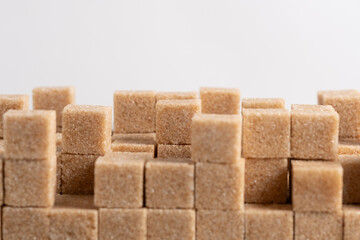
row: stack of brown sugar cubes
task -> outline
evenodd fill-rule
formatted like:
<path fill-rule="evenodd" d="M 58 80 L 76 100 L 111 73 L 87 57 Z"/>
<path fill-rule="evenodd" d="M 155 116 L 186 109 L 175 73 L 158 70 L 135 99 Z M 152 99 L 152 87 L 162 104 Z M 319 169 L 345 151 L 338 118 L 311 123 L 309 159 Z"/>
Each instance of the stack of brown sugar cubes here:
<path fill-rule="evenodd" d="M 359 116 L 360 108 L 360 92 L 356 90 L 337 90 L 335 91 L 318 91 L 318 103 L 324 105 L 331 105 L 338 112 L 340 121 L 339 124 L 339 133 L 338 160 L 342 166 L 343 170 L 343 205 L 344 232 L 344 239 L 360 239 L 360 225 L 358 224 L 360 217 L 360 207 L 352 204 L 360 204 L 360 120 Z"/>
<path fill-rule="evenodd" d="M 192 150 L 192 159 L 196 162 L 195 195 L 196 221 L 196 239 L 200 240 L 211 239 L 243 239 L 244 231 L 244 159 L 241 158 L 241 116 L 239 115 L 240 101 L 240 91 L 236 89 L 202 88 L 200 93 L 202 108 L 202 113 L 194 116 L 192 122 L 191 134 Z"/>
<path fill-rule="evenodd" d="M 155 111 L 156 97 L 156 91 L 115 91 L 113 96 L 114 110 L 114 132 L 112 138 L 112 145 L 111 147 L 113 152 L 146 152 L 151 153 L 155 156 L 156 143 L 155 134 L 155 125 L 156 115 Z"/>
<path fill-rule="evenodd" d="M 331 106 L 327 105 L 292 105 L 291 126 L 291 155 L 292 159 L 291 166 L 292 203 L 295 216 L 295 239 L 342 239 L 343 233 L 342 224 L 343 226 L 342 210 L 343 170 L 341 166 L 337 161 L 338 147 L 339 116 Z"/>
<path fill-rule="evenodd" d="M 49 220 L 48 216 L 51 208 L 54 204 L 55 196 L 56 172 L 56 144 L 55 140 L 56 128 L 56 116 L 55 111 L 37 110 L 32 111 L 26 110 L 9 110 L 4 115 L 4 130 L 5 152 L 4 177 L 4 202 L 6 206 L 2 210 L 3 229 L 2 233 L 3 239 L 47 239 L 49 232 Z"/>
<path fill-rule="evenodd" d="M 290 153 L 290 112 L 285 109 L 285 103 L 283 99 L 269 98 L 255 98 L 251 99 L 244 99 L 242 103 L 243 127 L 242 154 L 245 159 L 245 190 L 246 214 L 245 218 L 246 224 L 246 228 L 245 239 L 249 240 L 262 239 L 291 239 L 293 235 L 293 216 L 291 205 L 287 204 L 289 190 L 288 183 L 288 173 Z"/>

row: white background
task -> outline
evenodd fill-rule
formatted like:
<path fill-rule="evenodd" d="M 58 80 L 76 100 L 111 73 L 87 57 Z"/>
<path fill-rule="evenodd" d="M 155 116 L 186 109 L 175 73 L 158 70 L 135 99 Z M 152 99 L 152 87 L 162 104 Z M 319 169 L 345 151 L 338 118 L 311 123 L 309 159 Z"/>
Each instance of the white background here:
<path fill-rule="evenodd" d="M 239 87 L 243 97 L 284 97 L 288 103 L 316 103 L 316 91 L 322 89 L 360 89 L 360 0 L 274 0 L 126 0 L 0 0 L 0 93 L 31 93 L 32 88 L 37 86 L 74 85 L 77 90 L 77 102 L 83 104 L 112 105 L 112 93 L 119 89 L 148 89 L 174 91 L 196 90 L 201 86 Z"/>

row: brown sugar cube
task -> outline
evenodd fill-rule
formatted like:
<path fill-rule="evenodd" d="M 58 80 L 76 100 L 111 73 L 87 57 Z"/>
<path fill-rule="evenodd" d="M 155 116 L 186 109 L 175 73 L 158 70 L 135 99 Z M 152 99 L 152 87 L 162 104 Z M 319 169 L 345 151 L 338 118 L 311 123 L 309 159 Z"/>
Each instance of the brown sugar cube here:
<path fill-rule="evenodd" d="M 340 120 L 339 129 L 339 138 L 351 138 L 360 139 L 360 120 L 359 116 L 360 110 L 360 92 L 356 90 L 337 90 L 333 91 L 318 91 L 318 103 L 322 105 L 331 105 L 336 111 L 339 115 Z"/>
<path fill-rule="evenodd" d="M 5 153 L 4 155 L 5 151 L 5 141 L 2 139 L 0 139 L 0 158 L 4 158 L 5 157 Z"/>
<path fill-rule="evenodd" d="M 191 240 L 195 239 L 195 210 L 154 210 L 152 209 L 147 211 L 147 240 L 160 240 L 164 239 L 169 240 Z"/>
<path fill-rule="evenodd" d="M 242 101 L 242 109 L 270 109 L 284 109 L 285 107 L 285 100 L 281 98 L 244 98 Z"/>
<path fill-rule="evenodd" d="M 351 204 L 360 203 L 360 155 L 340 155 L 339 158 L 339 162 L 341 163 L 343 170 L 343 203 L 346 204 Z"/>
<path fill-rule="evenodd" d="M 196 216 L 196 240 L 216 240 L 220 239 L 233 240 L 244 240 L 245 224 L 244 212 L 235 210 L 233 211 L 211 210 L 198 210 Z"/>
<path fill-rule="evenodd" d="M 292 202 L 294 211 L 332 212 L 341 210 L 342 204 L 343 176 L 343 170 L 340 163 L 330 162 L 308 161 L 299 161 L 291 160 L 292 194 Z"/>
<path fill-rule="evenodd" d="M 155 123 L 156 115 L 155 111 L 156 97 L 156 91 L 115 91 L 113 99 L 114 101 L 114 132 L 119 133 L 147 133 L 155 131 Z"/>
<path fill-rule="evenodd" d="M 62 153 L 59 158 L 61 162 L 61 190 L 62 194 L 93 194 L 94 190 L 94 175 L 95 161 L 100 156 L 96 155 L 78 155 L 66 154 Z"/>
<path fill-rule="evenodd" d="M 3 120 L 3 116 L 7 111 L 12 109 L 15 110 L 28 110 L 29 108 L 29 99 L 28 95 L 0 95 L 0 138 L 3 138 L 3 125 L 4 127 Z"/>
<path fill-rule="evenodd" d="M 3 207 L 2 212 L 2 239 L 16 240 L 19 239 L 49 239 L 49 208 L 21 208 Z"/>
<path fill-rule="evenodd" d="M 64 108 L 63 115 L 62 147 L 62 151 L 65 153 L 80 154 L 86 154 L 103 155 L 111 149 L 111 132 L 112 126 L 111 122 L 112 116 L 112 110 L 110 106 L 99 106 L 77 105 L 69 105 Z"/>
<path fill-rule="evenodd" d="M 139 208 L 143 207 L 144 177 L 144 168 L 146 157 L 141 158 L 139 155 L 121 155 L 113 153 L 114 154 L 109 154 L 104 157 L 100 157 L 96 162 L 95 167 L 95 184 L 94 199 L 95 205 L 99 207 L 116 208 Z"/>
<path fill-rule="evenodd" d="M 111 146 L 112 150 L 112 152 L 147 152 L 152 153 L 155 158 L 155 147 L 156 143 L 154 140 L 146 139 L 120 139 L 114 141 Z"/>
<path fill-rule="evenodd" d="M 34 109 L 49 110 L 56 110 L 56 126 L 62 126 L 62 112 L 65 107 L 70 104 L 75 104 L 75 87 L 39 87 L 33 89 L 32 93 L 33 107 Z"/>
<path fill-rule="evenodd" d="M 55 197 L 56 179 L 56 156 L 42 161 L 14 160 L 5 160 L 4 171 L 4 191 L 5 196 L 4 201 L 6 205 L 22 207 L 48 207 L 53 206 Z"/>
<path fill-rule="evenodd" d="M 360 239 L 360 206 L 358 205 L 344 205 L 343 208 L 343 213 L 344 229 L 343 236 L 344 236 L 343 240 L 356 240 Z"/>
<path fill-rule="evenodd" d="M 129 141 L 138 141 L 136 140 L 145 141 L 150 141 L 156 143 L 156 134 L 154 133 L 128 133 L 130 134 L 122 133 L 114 133 L 112 136 L 112 141 L 118 140 Z"/>
<path fill-rule="evenodd" d="M 194 99 L 198 99 L 198 95 L 197 92 L 193 91 L 195 92 L 158 92 L 156 95 L 156 101 L 165 100 L 185 100 Z"/>
<path fill-rule="evenodd" d="M 295 222 L 294 232 L 295 231 L 294 239 L 297 240 L 342 240 L 343 232 L 343 216 L 342 212 L 329 213 L 311 212 L 294 212 L 295 218 L 294 220 Z"/>
<path fill-rule="evenodd" d="M 288 195 L 288 159 L 245 159 L 245 203 L 286 203 Z"/>
<path fill-rule="evenodd" d="M 160 144 L 158 145 L 157 146 L 157 157 L 160 158 L 191 158 L 191 145 L 174 145 Z"/>
<path fill-rule="evenodd" d="M 198 163 L 196 163 L 195 194 L 195 203 L 196 209 L 233 210 L 244 210 L 244 159 L 240 159 L 237 163 L 231 164 Z"/>
<path fill-rule="evenodd" d="M 290 157 L 290 114 L 288 110 L 282 109 L 243 109 L 243 130 L 242 151 L 244 158 L 286 158 Z"/>
<path fill-rule="evenodd" d="M 194 207 L 194 174 L 195 172 L 193 164 L 184 162 L 169 161 L 165 160 L 160 160 L 150 161 L 146 163 L 145 179 L 146 201 L 146 207 L 151 208 L 163 208 L 168 209 L 175 208 L 190 209 Z"/>
<path fill-rule="evenodd" d="M 39 160 L 49 158 L 55 155 L 56 151 L 56 134 L 55 111 L 39 110 L 30 111 L 18 110 L 11 110 L 4 114 L 4 128 L 5 150 L 5 155 L 7 159 L 16 159 Z"/>
<path fill-rule="evenodd" d="M 56 200 L 55 206 L 50 210 L 50 239 L 56 240 L 67 239 L 85 239 L 94 240 L 98 239 L 98 211 L 94 208 L 93 203 L 93 196 L 69 195 L 57 195 Z"/>
<path fill-rule="evenodd" d="M 191 155 L 195 162 L 225 163 L 233 163 L 239 160 L 241 153 L 241 115 L 230 115 L 224 114 L 220 115 L 214 114 L 196 114 L 193 118 L 191 128 L 191 141 L 192 143 L 191 148 L 192 152 Z"/>
<path fill-rule="evenodd" d="M 360 144 L 349 143 L 345 142 L 340 142 L 338 146 L 338 155 L 359 155 L 360 153 Z"/>
<path fill-rule="evenodd" d="M 201 109 L 201 102 L 197 99 L 192 100 L 162 100 L 157 102 L 156 107 L 156 136 L 158 144 L 191 144 L 191 124 L 194 114 L 199 113 Z"/>
<path fill-rule="evenodd" d="M 245 220 L 246 224 L 245 229 L 246 229 L 245 238 L 247 240 L 256 240 L 260 239 L 273 240 L 284 240 L 293 239 L 293 213 L 290 205 L 266 205 L 250 204 L 246 205 L 245 212 Z"/>
<path fill-rule="evenodd" d="M 240 106 L 240 90 L 235 88 L 208 88 L 202 87 L 200 89 L 201 109 L 202 113 L 215 114 L 238 114 Z"/>
<path fill-rule="evenodd" d="M 102 240 L 114 239 L 123 240 L 146 240 L 146 209 L 109 209 L 103 208 L 99 210 L 99 239 Z"/>
<path fill-rule="evenodd" d="M 333 160 L 337 158 L 338 150 L 338 138 L 339 116 L 331 106 L 311 105 L 292 105 L 291 122 L 291 157 L 298 159 L 310 159 L 329 160 Z"/>

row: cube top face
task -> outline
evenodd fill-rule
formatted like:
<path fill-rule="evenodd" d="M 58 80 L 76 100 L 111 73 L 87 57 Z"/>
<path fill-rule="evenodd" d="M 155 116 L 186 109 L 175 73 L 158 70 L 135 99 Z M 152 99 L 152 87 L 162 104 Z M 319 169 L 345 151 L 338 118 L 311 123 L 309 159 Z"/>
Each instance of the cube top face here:
<path fill-rule="evenodd" d="M 156 133 L 157 143 L 162 144 L 191 144 L 191 124 L 193 115 L 201 112 L 201 101 L 197 99 L 192 100 L 162 100 L 157 102 L 156 107 Z"/>
<path fill-rule="evenodd" d="M 288 110 L 282 109 L 243 109 L 243 136 L 242 145 L 243 157 L 248 158 L 286 158 L 290 157 L 290 114 Z"/>
<path fill-rule="evenodd" d="M 196 209 L 221 210 L 243 210 L 244 208 L 244 159 L 242 159 L 235 164 L 224 164 L 202 163 L 196 163 L 196 177 L 195 182 L 196 184 L 195 189 L 196 193 L 195 202 Z"/>
<path fill-rule="evenodd" d="M 244 98 L 242 101 L 242 107 L 243 109 L 247 108 L 256 109 L 269 109 L 267 108 L 274 109 L 284 109 L 285 107 L 285 100 L 281 98 Z"/>
<path fill-rule="evenodd" d="M 291 115 L 291 157 L 298 159 L 310 159 L 333 160 L 337 159 L 338 151 L 339 116 L 333 109 L 331 106 L 309 105 L 306 107 L 298 106 L 293 108 Z"/>
<path fill-rule="evenodd" d="M 197 99 L 198 97 L 198 96 L 197 92 L 158 92 L 156 95 L 156 101 L 163 100 L 180 100 Z"/>
<path fill-rule="evenodd" d="M 169 209 L 173 208 L 182 209 L 192 209 L 194 206 L 194 175 L 195 173 L 193 164 L 182 162 L 160 161 L 151 161 L 146 164 L 146 169 L 145 173 L 146 179 L 146 206 L 152 208 Z"/>
<path fill-rule="evenodd" d="M 158 144 L 157 147 L 157 157 L 158 159 L 169 158 L 189 158 L 191 162 L 191 145 L 170 145 Z"/>
<path fill-rule="evenodd" d="M 48 158 L 54 156 L 56 152 L 56 132 L 55 111 L 39 110 L 35 110 L 31 111 L 27 110 L 10 110 L 4 114 L 4 123 L 5 153 L 6 158 L 11 159 L 18 159 L 39 160 Z"/>
<path fill-rule="evenodd" d="M 202 109 L 202 113 L 225 114 L 238 114 L 240 107 L 240 90 L 235 88 L 209 88 L 202 87 L 200 90 L 201 105 Z"/>
<path fill-rule="evenodd" d="M 326 105 L 332 105 L 339 115 L 340 119 L 339 134 L 340 138 L 353 138 L 360 139 L 360 92 L 356 90 L 341 90 L 337 91 L 322 91 L 318 92 L 318 103 Z"/>
<path fill-rule="evenodd" d="M 294 111 L 301 113 L 301 112 L 305 112 L 315 113 L 320 112 L 321 114 L 324 113 L 328 112 L 332 113 L 334 112 L 334 108 L 332 106 L 328 105 L 321 105 L 303 104 L 292 104 L 291 106 L 291 110 Z M 306 113 L 308 114 L 310 113 Z"/>
<path fill-rule="evenodd" d="M 350 143 L 344 142 L 340 142 L 338 146 L 338 152 L 339 156 L 342 155 L 356 155 L 360 154 L 360 144 Z"/>
<path fill-rule="evenodd" d="M 33 92 L 33 105 L 34 109 L 55 110 L 56 112 L 56 118 L 57 126 L 62 126 L 62 112 L 65 106 L 69 104 L 75 104 L 75 87 L 39 87 L 33 89 L 32 94 Z"/>
<path fill-rule="evenodd" d="M 343 169 L 340 163 L 330 162 L 308 161 L 302 161 L 292 160 L 291 174 L 292 178 L 292 196 L 293 210 L 301 212 L 309 211 L 318 212 L 331 212 L 340 211 L 342 207 L 343 176 Z"/>
<path fill-rule="evenodd" d="M 114 132 L 119 133 L 149 133 L 155 131 L 155 124 L 156 114 L 155 110 L 156 100 L 156 91 L 115 91 L 114 96 Z"/>
<path fill-rule="evenodd" d="M 228 163 L 232 163 L 238 161 L 241 155 L 241 115 L 231 115 L 201 114 L 197 114 L 193 116 L 191 134 L 192 139 L 191 140 L 192 144 L 191 147 L 193 160 L 199 162 Z"/>
<path fill-rule="evenodd" d="M 99 106 L 77 105 L 72 105 L 72 104 L 65 107 L 63 113 L 62 149 L 64 153 L 81 154 L 93 154 L 104 155 L 111 147 L 111 132 L 112 124 L 111 126 L 112 111 L 110 106 Z"/>
<path fill-rule="evenodd" d="M 292 206 L 287 204 L 246 204 L 245 207 L 245 211 L 250 213 L 253 214 L 259 214 L 264 215 L 262 214 L 281 212 L 285 213 L 290 211 L 291 213 L 292 209 Z"/>
<path fill-rule="evenodd" d="M 64 195 L 57 194 L 55 198 L 55 208 L 65 208 L 84 209 L 95 209 L 94 203 L 94 199 L 93 195 L 72 195 L 62 194 Z"/>

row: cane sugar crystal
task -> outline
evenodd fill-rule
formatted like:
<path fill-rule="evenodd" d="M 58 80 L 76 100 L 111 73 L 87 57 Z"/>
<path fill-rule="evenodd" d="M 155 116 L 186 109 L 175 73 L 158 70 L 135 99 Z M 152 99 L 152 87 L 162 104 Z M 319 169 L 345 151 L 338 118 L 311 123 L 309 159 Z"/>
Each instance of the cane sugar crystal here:
<path fill-rule="evenodd" d="M 194 168 L 194 164 L 178 161 L 169 161 L 165 160 L 156 160 L 147 162 L 145 174 L 146 198 L 146 205 L 148 208 L 167 209 L 175 208 L 180 209 L 192 209 L 194 206 L 194 176 L 195 172 Z"/>
<path fill-rule="evenodd" d="M 246 228 L 245 239 L 248 240 L 256 240 L 260 239 L 273 240 L 284 240 L 293 239 L 293 213 L 290 205 L 282 204 L 284 205 L 270 205 L 248 204 L 245 209 L 245 216 Z"/>
<path fill-rule="evenodd" d="M 245 224 L 244 211 L 236 210 L 231 211 L 215 210 L 198 210 L 196 216 L 196 240 L 216 240 L 220 239 L 233 240 L 244 240 Z"/>
<path fill-rule="evenodd" d="M 4 128 L 5 150 L 5 155 L 7 159 L 16 159 L 39 160 L 49 158 L 54 156 L 56 152 L 56 124 L 55 111 L 41 110 L 27 111 L 29 110 L 11 110 L 4 114 Z"/>
<path fill-rule="evenodd" d="M 343 176 L 343 169 L 340 163 L 324 161 L 299 161 L 291 160 L 292 194 L 292 202 L 294 211 L 305 212 L 311 211 L 316 212 L 329 212 L 340 211 L 342 207 Z"/>
<path fill-rule="evenodd" d="M 29 96 L 27 95 L 0 95 L 0 138 L 3 138 L 3 128 L 4 124 L 3 123 L 3 116 L 7 111 L 12 109 L 15 110 L 28 110 L 29 108 Z"/>
<path fill-rule="evenodd" d="M 64 108 L 63 115 L 62 147 L 62 151 L 65 153 L 78 154 L 86 154 L 103 155 L 111 149 L 112 109 L 110 106 L 99 106 L 77 105 L 71 104 Z"/>
<path fill-rule="evenodd" d="M 215 114 L 239 114 L 240 104 L 240 90 L 235 88 L 217 88 L 201 87 L 200 89 L 201 109 L 202 113 Z"/>
<path fill-rule="evenodd" d="M 56 126 L 62 126 L 62 112 L 65 107 L 70 104 L 75 104 L 75 87 L 38 87 L 33 89 L 32 93 L 33 107 L 34 109 L 51 110 L 56 110 Z"/>
<path fill-rule="evenodd" d="M 239 160 L 241 153 L 241 115 L 215 114 L 197 114 L 193 117 L 191 129 L 191 138 L 192 146 L 191 144 L 192 153 L 191 155 L 195 162 L 225 163 L 233 163 Z"/>
<path fill-rule="evenodd" d="M 114 104 L 114 133 L 150 133 L 155 131 L 155 121 L 156 115 L 155 111 L 156 97 L 156 91 L 115 91 L 113 98 Z"/>
<path fill-rule="evenodd" d="M 245 159 L 245 203 L 260 203 L 264 204 L 277 203 L 286 203 L 288 195 L 288 159 Z"/>
<path fill-rule="evenodd" d="M 238 162 L 231 164 L 198 163 L 196 163 L 195 194 L 195 205 L 196 209 L 233 210 L 243 210 L 244 208 L 244 159 L 240 159 Z"/>
<path fill-rule="evenodd" d="M 242 153 L 244 158 L 286 158 L 290 157 L 290 111 L 283 109 L 243 109 L 243 128 Z"/>
<path fill-rule="evenodd" d="M 191 240 L 195 239 L 195 210 L 180 210 L 176 209 L 168 210 L 160 210 L 150 209 L 147 213 L 147 240 L 160 240 L 164 239 L 171 240 Z"/>
<path fill-rule="evenodd" d="M 99 239 L 104 240 L 108 239 L 131 240 L 146 240 L 146 227 L 147 209 L 116 209 L 112 208 L 110 209 L 104 208 L 99 209 Z"/>
<path fill-rule="evenodd" d="M 98 210 L 94 208 L 93 203 L 93 197 L 84 195 L 57 195 L 55 205 L 50 211 L 50 239 L 58 240 L 65 239 L 83 239 L 94 240 L 98 239 Z"/>
<path fill-rule="evenodd" d="M 51 207 L 54 203 L 56 187 L 56 156 L 55 156 L 48 159 L 40 161 L 18 160 L 5 160 L 4 169 L 4 201 L 7 206 L 27 207 Z"/>
<path fill-rule="evenodd" d="M 95 166 L 95 179 L 94 202 L 97 207 L 116 208 L 139 208 L 143 207 L 144 177 L 144 169 L 146 158 L 141 159 L 139 155 L 133 154 L 124 155 L 113 153 L 97 159 Z"/>
<path fill-rule="evenodd" d="M 49 214 L 50 208 L 34 208 L 30 207 L 24 208 L 16 208 L 5 206 L 2 210 L 2 239 L 8 239 L 12 240 L 23 239 L 49 239 L 49 224 L 50 226 Z"/>
<path fill-rule="evenodd" d="M 200 113 L 201 109 L 201 103 L 199 99 L 195 99 L 193 100 L 162 100 L 157 102 L 156 107 L 156 136 L 158 144 L 191 144 L 191 124 L 194 114 Z"/>
<path fill-rule="evenodd" d="M 294 215 L 295 215 L 294 240 L 343 240 L 343 216 L 342 212 L 327 213 L 321 212 L 295 212 Z"/>
<path fill-rule="evenodd" d="M 308 159 L 331 160 L 336 160 L 338 153 L 338 146 L 339 116 L 331 106 L 313 105 L 292 105 L 291 122 L 291 157 L 297 159 Z"/>
<path fill-rule="evenodd" d="M 61 190 L 62 194 L 93 194 L 94 190 L 94 175 L 95 161 L 100 156 L 96 155 L 86 155 L 68 154 L 62 153 L 59 158 L 61 162 Z"/>

